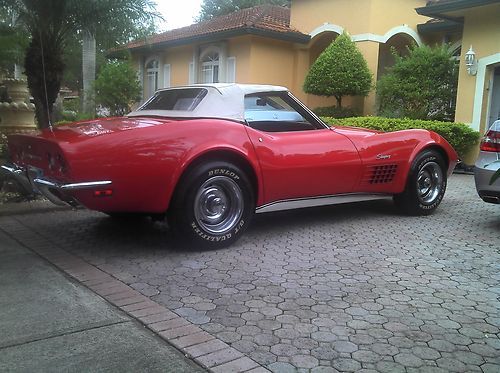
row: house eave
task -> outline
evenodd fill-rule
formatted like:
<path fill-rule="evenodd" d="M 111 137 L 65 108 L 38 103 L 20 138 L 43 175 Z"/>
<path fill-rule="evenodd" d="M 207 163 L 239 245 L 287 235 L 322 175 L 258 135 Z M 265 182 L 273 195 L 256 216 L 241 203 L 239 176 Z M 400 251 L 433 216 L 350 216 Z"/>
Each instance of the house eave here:
<path fill-rule="evenodd" d="M 468 9 L 480 6 L 488 5 L 496 3 L 500 3 L 500 0 L 457 0 L 452 2 L 439 3 L 423 7 L 415 8 L 416 12 L 420 15 L 448 20 L 451 20 L 457 22 L 463 22 L 462 17 L 454 17 L 447 14 L 447 13 L 459 11 Z"/>
<path fill-rule="evenodd" d="M 427 34 L 439 32 L 459 32 L 463 30 L 463 24 L 448 20 L 445 20 L 441 22 L 426 23 L 417 25 L 417 29 L 419 33 L 423 34 Z"/>
<path fill-rule="evenodd" d="M 276 40 L 286 41 L 294 43 L 307 44 L 310 40 L 310 36 L 302 33 L 292 31 L 288 32 L 283 32 L 268 30 L 247 26 L 247 27 L 221 31 L 213 33 L 182 38 L 168 41 L 152 43 L 130 48 L 125 48 L 122 50 L 128 50 L 131 52 L 136 52 L 156 50 L 192 44 L 193 43 L 206 43 L 240 36 L 249 35 L 260 36 L 270 38 Z M 114 51 L 110 53 L 111 56 L 118 51 Z"/>

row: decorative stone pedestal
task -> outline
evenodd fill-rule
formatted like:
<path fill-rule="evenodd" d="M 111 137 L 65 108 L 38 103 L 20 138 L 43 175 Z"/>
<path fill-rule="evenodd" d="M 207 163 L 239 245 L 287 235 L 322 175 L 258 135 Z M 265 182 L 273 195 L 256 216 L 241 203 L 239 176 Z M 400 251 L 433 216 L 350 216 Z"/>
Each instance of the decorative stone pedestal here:
<path fill-rule="evenodd" d="M 6 79 L 2 82 L 7 88 L 7 92 L 12 102 L 0 102 L 0 133 L 6 134 L 30 132 L 37 129 L 35 122 L 35 106 L 29 102 L 29 93 L 26 82 L 25 80 L 17 79 Z"/>

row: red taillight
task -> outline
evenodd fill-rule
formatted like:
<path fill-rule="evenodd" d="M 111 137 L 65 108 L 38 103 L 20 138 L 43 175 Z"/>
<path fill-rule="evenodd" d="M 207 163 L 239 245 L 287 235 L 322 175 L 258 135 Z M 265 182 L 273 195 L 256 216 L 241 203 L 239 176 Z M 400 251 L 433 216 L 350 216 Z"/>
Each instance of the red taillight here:
<path fill-rule="evenodd" d="M 94 197 L 109 197 L 113 195 L 113 190 L 111 189 L 107 189 L 103 190 L 95 190 L 94 193 Z"/>
<path fill-rule="evenodd" d="M 482 140 L 480 146 L 480 150 L 482 151 L 495 152 L 500 152 L 500 131 L 496 131 L 490 129 L 486 134 Z"/>
<path fill-rule="evenodd" d="M 47 154 L 47 161 L 49 170 L 53 172 L 58 172 L 63 174 L 67 173 L 67 166 L 65 161 L 63 157 L 60 153 L 54 154 L 53 154 L 49 152 Z"/>

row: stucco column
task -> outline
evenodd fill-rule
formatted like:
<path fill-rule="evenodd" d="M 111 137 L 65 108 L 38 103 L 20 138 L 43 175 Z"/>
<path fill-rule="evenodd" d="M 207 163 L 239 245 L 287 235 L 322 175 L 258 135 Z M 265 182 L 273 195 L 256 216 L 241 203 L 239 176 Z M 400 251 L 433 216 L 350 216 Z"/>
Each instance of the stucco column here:
<path fill-rule="evenodd" d="M 228 54 L 227 49 L 227 42 L 222 42 L 218 44 L 219 48 L 219 82 L 227 82 L 227 73 L 226 69 L 227 65 L 227 60 Z"/>
<path fill-rule="evenodd" d="M 290 88 L 293 94 L 307 105 L 307 97 L 308 95 L 304 93 L 303 88 L 303 84 L 310 67 L 309 64 L 309 50 L 307 46 L 300 44 L 296 44 L 294 47 L 295 51 L 293 71 L 294 71 L 293 76 L 292 85 Z"/>
<path fill-rule="evenodd" d="M 199 83 L 198 77 L 200 52 L 200 48 L 198 45 L 194 45 L 193 48 L 193 58 L 192 56 L 193 69 L 192 73 L 193 75 L 192 77 L 193 81 L 189 83 Z"/>
<path fill-rule="evenodd" d="M 373 77 L 373 84 L 376 85 L 376 80 L 378 68 L 379 54 L 379 43 L 372 41 L 362 41 L 360 42 L 356 42 L 356 45 L 363 55 L 367 63 L 368 67 L 372 73 Z M 376 115 L 376 95 L 375 88 L 373 88 L 369 95 L 364 99 L 363 108 L 363 115 Z"/>

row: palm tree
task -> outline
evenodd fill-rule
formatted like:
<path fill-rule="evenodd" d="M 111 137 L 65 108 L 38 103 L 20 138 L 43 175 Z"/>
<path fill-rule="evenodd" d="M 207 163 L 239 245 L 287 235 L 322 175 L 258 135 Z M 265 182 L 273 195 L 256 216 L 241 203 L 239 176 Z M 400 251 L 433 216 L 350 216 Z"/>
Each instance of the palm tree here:
<path fill-rule="evenodd" d="M 114 31 L 126 33 L 128 28 L 135 23 L 147 22 L 157 16 L 154 10 L 154 2 L 150 0 L 0 0 L 0 8 L 9 9 L 18 15 L 18 21 L 24 25 L 30 35 L 31 39 L 26 51 L 24 66 L 30 92 L 33 97 L 36 109 L 35 113 L 40 128 L 46 128 L 52 123 L 53 105 L 60 89 L 63 73 L 65 68 L 63 60 L 64 48 L 68 37 L 84 30 L 102 30 L 108 27 Z"/>
<path fill-rule="evenodd" d="M 82 71 L 83 93 L 83 112 L 88 113 L 94 113 L 95 107 L 91 96 L 92 85 L 95 79 L 96 71 L 96 39 L 94 34 L 88 30 L 82 31 Z"/>

